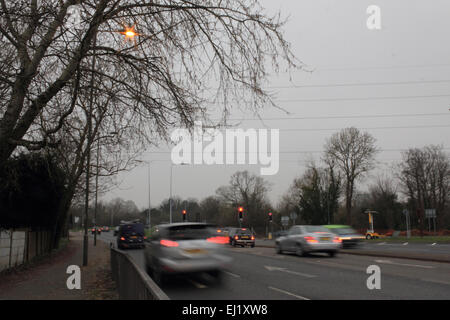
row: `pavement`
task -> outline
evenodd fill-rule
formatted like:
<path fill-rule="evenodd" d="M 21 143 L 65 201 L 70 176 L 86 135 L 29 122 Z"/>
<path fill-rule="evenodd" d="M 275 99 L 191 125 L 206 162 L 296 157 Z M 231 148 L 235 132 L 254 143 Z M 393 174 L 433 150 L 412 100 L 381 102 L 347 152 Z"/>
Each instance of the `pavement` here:
<path fill-rule="evenodd" d="M 110 265 L 109 260 L 110 256 L 109 249 L 109 245 L 101 241 L 97 242 L 97 246 L 94 247 L 92 238 L 89 239 L 88 256 L 88 266 L 82 267 L 83 249 L 83 237 L 81 233 L 71 233 L 69 242 L 66 247 L 58 252 L 29 265 L 0 275 L 0 300 L 82 300 L 105 299 L 117 299 L 116 290 L 109 271 Z M 80 266 L 81 272 L 81 289 L 68 290 L 66 282 L 69 276 L 66 269 L 71 265 L 75 265 Z"/>

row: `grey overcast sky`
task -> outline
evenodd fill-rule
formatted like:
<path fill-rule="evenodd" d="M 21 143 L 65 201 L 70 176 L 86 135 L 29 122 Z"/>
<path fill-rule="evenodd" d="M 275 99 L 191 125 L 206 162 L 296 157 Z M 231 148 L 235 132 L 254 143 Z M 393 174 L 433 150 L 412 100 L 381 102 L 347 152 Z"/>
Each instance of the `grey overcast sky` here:
<path fill-rule="evenodd" d="M 254 121 L 254 114 L 242 113 L 238 107 L 230 118 L 247 119 L 239 122 L 239 128 L 280 128 L 280 167 L 277 175 L 263 177 L 273 185 L 269 196 L 274 206 L 282 194 L 286 192 L 294 177 L 299 176 L 304 172 L 305 162 L 314 159 L 318 162 L 326 139 L 341 128 L 355 126 L 371 133 L 377 140 L 379 166 L 372 176 L 387 170 L 401 159 L 401 150 L 411 147 L 421 147 L 428 144 L 439 144 L 450 149 L 450 39 L 450 1 L 446 0 L 301 0 L 262 0 L 261 4 L 270 15 L 280 10 L 282 16 L 290 19 L 284 28 L 286 38 L 292 45 L 292 49 L 297 58 L 307 65 L 313 72 L 295 71 L 289 75 L 282 72 L 269 78 L 267 86 L 275 95 L 279 105 L 291 114 L 268 108 L 261 111 L 261 118 L 287 118 L 283 120 Z M 239 170 L 247 170 L 259 174 L 260 166 L 228 165 L 192 165 L 173 167 L 173 194 L 180 197 L 201 199 L 214 194 L 217 188 L 228 183 L 230 175 Z M 151 202 L 153 208 L 169 197 L 170 175 L 170 146 L 162 145 L 157 149 L 153 148 L 143 153 L 142 160 L 151 161 Z M 117 197 L 134 201 L 141 210 L 148 206 L 148 173 L 146 165 L 118 175 L 120 186 L 105 195 L 102 200 L 110 200 Z M 365 24 L 369 16 L 366 11 L 371 4 L 381 8 L 381 30 L 369 30 Z M 361 189 L 370 182 L 369 178 L 359 185 Z"/>

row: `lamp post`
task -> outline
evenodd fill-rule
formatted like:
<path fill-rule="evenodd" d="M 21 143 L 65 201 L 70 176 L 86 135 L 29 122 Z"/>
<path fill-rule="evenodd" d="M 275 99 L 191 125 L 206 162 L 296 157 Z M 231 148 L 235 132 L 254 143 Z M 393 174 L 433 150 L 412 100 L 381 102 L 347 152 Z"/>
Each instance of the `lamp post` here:
<path fill-rule="evenodd" d="M 99 168 L 99 156 L 100 144 L 100 140 L 104 138 L 111 138 L 118 134 L 118 132 L 109 132 L 109 135 L 103 136 L 98 138 L 97 141 L 97 145 L 96 166 L 96 176 L 95 193 L 95 197 L 94 218 L 94 226 L 95 230 L 94 235 L 94 246 L 96 246 L 97 240 L 97 218 L 98 198 L 98 188 Z"/>

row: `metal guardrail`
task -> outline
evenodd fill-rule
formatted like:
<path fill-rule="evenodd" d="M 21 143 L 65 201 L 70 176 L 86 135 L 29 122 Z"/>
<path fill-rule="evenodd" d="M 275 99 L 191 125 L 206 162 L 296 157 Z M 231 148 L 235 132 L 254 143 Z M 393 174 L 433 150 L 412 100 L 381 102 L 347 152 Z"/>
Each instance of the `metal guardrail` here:
<path fill-rule="evenodd" d="M 111 247 L 110 251 L 111 255 L 111 265 L 112 275 L 117 287 L 119 295 L 119 299 L 124 300 L 171 300 L 157 285 L 148 275 L 146 272 L 141 269 L 127 253 L 121 251 Z"/>

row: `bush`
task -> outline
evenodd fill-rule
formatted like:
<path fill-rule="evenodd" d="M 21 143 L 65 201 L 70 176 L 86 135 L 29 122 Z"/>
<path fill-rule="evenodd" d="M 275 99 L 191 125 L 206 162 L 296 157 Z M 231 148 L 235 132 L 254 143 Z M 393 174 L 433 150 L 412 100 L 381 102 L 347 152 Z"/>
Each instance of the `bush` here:
<path fill-rule="evenodd" d="M 48 229 L 55 226 L 60 201 L 64 191 L 65 174 L 63 170 L 59 168 L 54 158 L 48 154 L 34 153 L 22 154 L 9 160 L 6 165 L 0 172 L 0 226 L 6 228 L 34 227 Z"/>

